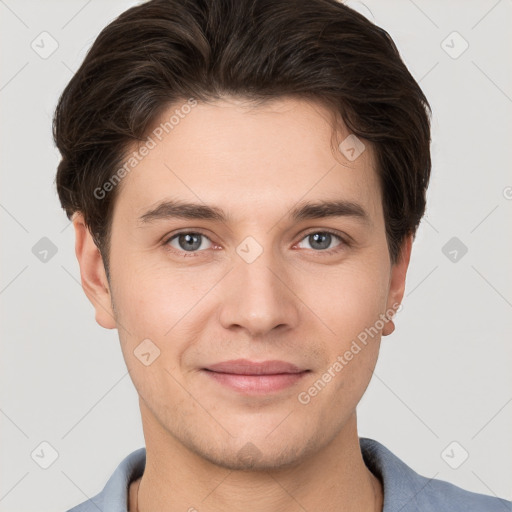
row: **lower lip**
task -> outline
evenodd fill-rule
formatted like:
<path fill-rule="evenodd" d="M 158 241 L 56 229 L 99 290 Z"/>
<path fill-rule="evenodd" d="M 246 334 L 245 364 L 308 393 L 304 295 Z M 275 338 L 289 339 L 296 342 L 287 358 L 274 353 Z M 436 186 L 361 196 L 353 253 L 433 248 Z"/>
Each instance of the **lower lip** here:
<path fill-rule="evenodd" d="M 307 371 L 291 374 L 254 375 L 246 375 L 234 374 L 215 372 L 207 370 L 203 370 L 209 377 L 226 386 L 239 392 L 260 393 L 268 393 L 282 390 L 295 384 L 304 377 Z"/>

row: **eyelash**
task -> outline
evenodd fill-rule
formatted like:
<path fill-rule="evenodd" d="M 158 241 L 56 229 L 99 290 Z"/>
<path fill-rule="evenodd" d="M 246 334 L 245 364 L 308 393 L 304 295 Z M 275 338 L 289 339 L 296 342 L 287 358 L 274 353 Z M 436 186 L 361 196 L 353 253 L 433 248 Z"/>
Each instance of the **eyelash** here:
<path fill-rule="evenodd" d="M 321 233 L 323 234 L 327 233 L 336 237 L 341 243 L 333 249 L 314 251 L 320 255 L 328 255 L 335 254 L 347 248 L 351 247 L 351 243 L 338 232 L 328 229 L 323 229 L 321 230 L 317 229 L 306 233 L 302 237 L 299 241 L 300 242 L 310 235 L 317 233 Z M 173 234 L 172 236 L 166 238 L 163 243 L 166 250 L 179 256 L 187 257 L 191 257 L 199 256 L 203 251 L 195 251 L 190 252 L 174 249 L 169 244 L 172 240 L 183 234 L 199 234 L 211 241 L 209 237 L 205 233 L 200 230 L 184 230 Z"/>

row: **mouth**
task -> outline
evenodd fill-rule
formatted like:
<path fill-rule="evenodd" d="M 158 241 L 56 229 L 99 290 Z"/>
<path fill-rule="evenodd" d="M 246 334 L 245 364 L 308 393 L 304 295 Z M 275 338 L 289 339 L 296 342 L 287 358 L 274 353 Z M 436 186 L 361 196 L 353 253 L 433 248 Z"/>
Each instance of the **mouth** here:
<path fill-rule="evenodd" d="M 218 383 L 235 391 L 247 394 L 266 394 L 283 390 L 299 382 L 311 370 L 302 368 L 287 362 L 274 360 L 270 361 L 254 362 L 247 360 L 233 360 L 215 364 L 201 370 L 209 378 Z"/>

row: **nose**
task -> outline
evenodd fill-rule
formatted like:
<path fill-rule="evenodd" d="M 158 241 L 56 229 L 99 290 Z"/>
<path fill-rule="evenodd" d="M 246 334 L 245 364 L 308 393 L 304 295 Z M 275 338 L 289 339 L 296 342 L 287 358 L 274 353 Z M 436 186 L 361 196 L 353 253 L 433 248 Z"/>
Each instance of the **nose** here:
<path fill-rule="evenodd" d="M 222 282 L 220 321 L 224 328 L 244 330 L 252 337 L 263 336 L 274 329 L 295 328 L 298 322 L 300 302 L 290 282 L 289 273 L 273 254 L 271 250 L 265 250 L 255 261 L 249 262 L 241 258 L 236 257 L 233 269 Z"/>

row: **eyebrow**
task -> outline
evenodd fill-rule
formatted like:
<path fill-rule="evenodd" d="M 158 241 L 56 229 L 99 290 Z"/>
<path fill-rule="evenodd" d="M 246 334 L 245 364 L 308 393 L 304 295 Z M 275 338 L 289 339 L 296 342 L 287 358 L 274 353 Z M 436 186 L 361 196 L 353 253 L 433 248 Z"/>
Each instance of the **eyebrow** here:
<path fill-rule="evenodd" d="M 138 223 L 142 226 L 160 220 L 167 220 L 175 218 L 179 219 L 200 220 L 208 220 L 229 223 L 228 215 L 220 208 L 213 206 L 202 204 L 186 202 L 179 200 L 168 200 L 160 203 L 155 207 L 145 212 L 138 219 Z M 288 216 L 293 220 L 298 221 L 310 219 L 316 219 L 332 217 L 348 217 L 353 218 L 364 224 L 369 226 L 372 224 L 370 216 L 360 204 L 351 201 L 343 200 L 334 200 L 330 201 L 300 202 L 289 212 Z"/>

